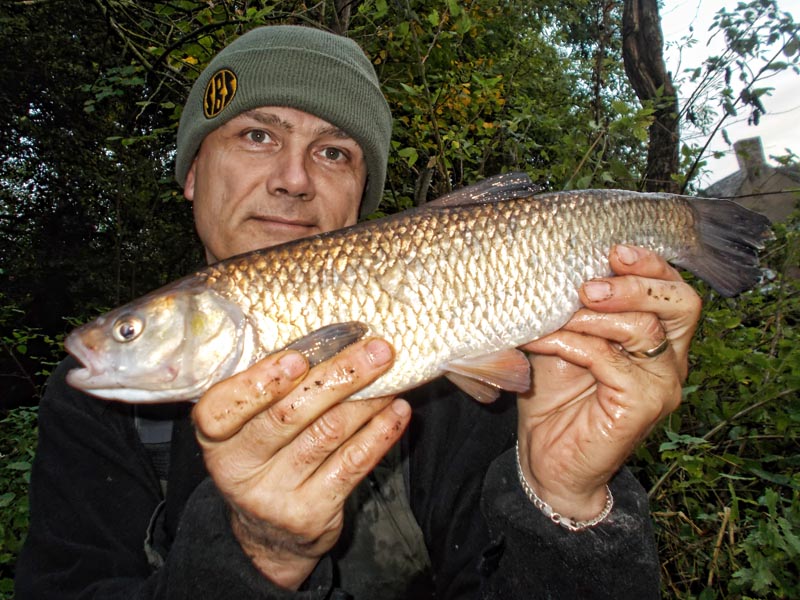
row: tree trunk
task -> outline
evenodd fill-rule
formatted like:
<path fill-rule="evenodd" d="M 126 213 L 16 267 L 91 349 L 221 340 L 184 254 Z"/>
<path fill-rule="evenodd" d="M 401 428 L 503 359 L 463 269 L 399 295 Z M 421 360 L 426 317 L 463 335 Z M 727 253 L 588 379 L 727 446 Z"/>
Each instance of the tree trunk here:
<path fill-rule="evenodd" d="M 664 191 L 677 193 L 681 186 L 671 177 L 679 171 L 679 129 L 678 102 L 670 73 L 667 72 L 663 57 L 663 36 L 661 31 L 657 0 L 624 0 L 623 21 L 623 56 L 625 71 L 640 101 L 652 101 L 655 109 L 654 121 L 650 127 L 647 168 L 642 187 L 647 191 Z"/>
<path fill-rule="evenodd" d="M 355 4 L 356 8 L 359 2 L 351 0 L 334 0 L 333 5 L 333 14 L 329 24 L 332 31 L 340 35 L 346 35 L 349 29 L 352 8 Z"/>

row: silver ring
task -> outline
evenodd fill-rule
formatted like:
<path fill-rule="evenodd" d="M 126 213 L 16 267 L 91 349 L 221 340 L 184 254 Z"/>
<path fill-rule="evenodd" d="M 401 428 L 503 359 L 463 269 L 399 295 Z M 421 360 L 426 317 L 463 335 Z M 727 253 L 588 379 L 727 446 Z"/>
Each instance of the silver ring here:
<path fill-rule="evenodd" d="M 627 351 L 630 356 L 641 359 L 652 359 L 664 353 L 669 348 L 670 344 L 669 338 L 665 337 L 656 347 L 646 351 Z"/>

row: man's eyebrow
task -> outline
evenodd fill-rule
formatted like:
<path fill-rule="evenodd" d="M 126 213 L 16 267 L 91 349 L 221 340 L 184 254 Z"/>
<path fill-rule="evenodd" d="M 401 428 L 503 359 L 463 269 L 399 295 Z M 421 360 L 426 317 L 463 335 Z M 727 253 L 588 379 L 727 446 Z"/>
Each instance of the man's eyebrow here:
<path fill-rule="evenodd" d="M 271 125 L 280 127 L 287 130 L 292 130 L 294 126 L 290 122 L 283 120 L 276 115 L 256 109 L 252 109 L 242 113 L 242 116 L 255 120 L 265 125 Z"/>
<path fill-rule="evenodd" d="M 285 130 L 290 131 L 294 130 L 294 124 L 279 117 L 272 113 L 256 109 L 252 109 L 242 113 L 243 116 L 253 119 L 265 125 L 277 126 Z M 333 125 L 324 125 L 315 130 L 315 134 L 319 136 L 325 136 L 329 135 L 337 138 L 346 139 L 352 139 L 352 137 L 345 131 Z"/>
<path fill-rule="evenodd" d="M 331 126 L 320 127 L 320 128 L 316 130 L 317 135 L 323 136 L 324 135 L 329 135 L 338 138 L 349 139 L 353 139 L 349 134 L 337 127 L 331 125 Z"/>

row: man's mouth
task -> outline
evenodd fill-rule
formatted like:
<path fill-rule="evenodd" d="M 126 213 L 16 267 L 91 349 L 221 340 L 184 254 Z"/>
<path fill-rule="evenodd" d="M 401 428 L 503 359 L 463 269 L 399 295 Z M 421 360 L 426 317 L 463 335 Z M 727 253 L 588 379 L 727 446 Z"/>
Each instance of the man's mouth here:
<path fill-rule="evenodd" d="M 266 231 L 270 231 L 276 234 L 289 236 L 291 238 L 308 236 L 316 230 L 316 224 L 310 221 L 302 219 L 294 219 L 270 215 L 254 215 L 250 219 Z"/>

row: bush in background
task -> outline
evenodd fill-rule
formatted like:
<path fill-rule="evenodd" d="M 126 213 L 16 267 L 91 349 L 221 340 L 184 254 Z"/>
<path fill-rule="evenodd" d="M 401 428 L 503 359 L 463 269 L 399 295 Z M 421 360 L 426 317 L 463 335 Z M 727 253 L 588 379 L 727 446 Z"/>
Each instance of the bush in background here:
<path fill-rule="evenodd" d="M 706 294 L 707 299 L 690 357 L 690 374 L 684 390 L 685 402 L 638 451 L 633 465 L 649 491 L 658 536 L 664 590 L 666 597 L 705 600 L 724 598 L 800 598 L 800 451 L 800 268 L 800 220 L 796 216 L 786 225 L 776 225 L 776 239 L 765 252 L 765 261 L 772 269 L 775 277 L 760 288 L 732 300 Z"/>
<path fill-rule="evenodd" d="M 37 408 L 20 408 L 11 411 L 0 422 L 0 598 L 13 598 L 13 582 L 14 566 L 28 527 L 28 503 L 27 492 L 30 479 L 31 462 L 35 451 L 37 431 L 36 424 Z"/>

